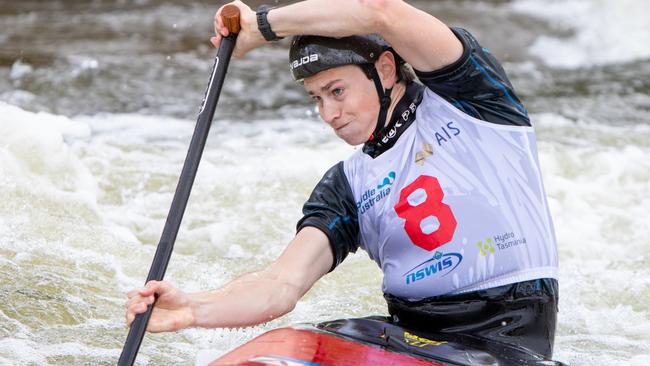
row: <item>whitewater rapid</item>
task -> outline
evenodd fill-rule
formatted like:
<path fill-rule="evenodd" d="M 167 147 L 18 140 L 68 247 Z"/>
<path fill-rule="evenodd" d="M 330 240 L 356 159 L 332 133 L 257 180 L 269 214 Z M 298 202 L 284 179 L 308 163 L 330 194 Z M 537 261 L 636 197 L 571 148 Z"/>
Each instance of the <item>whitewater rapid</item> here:
<path fill-rule="evenodd" d="M 2 48 L 23 47 L 26 56 L 13 59 L 0 49 L 0 365 L 115 364 L 127 333 L 123 317 L 126 290 L 143 285 L 169 208 L 190 139 L 214 51 L 204 45 L 206 29 L 195 30 L 213 6 L 170 0 L 161 5 L 149 3 L 107 5 L 96 3 L 92 12 L 82 7 L 48 9 L 0 16 L 0 24 L 8 33 L 0 36 Z M 556 0 L 548 2 L 518 1 L 416 2 L 419 6 L 473 32 L 500 57 L 531 114 L 537 134 L 541 167 L 557 234 L 560 265 L 560 308 L 554 358 L 572 365 L 650 365 L 650 141 L 650 88 L 648 3 L 644 0 Z M 294 233 L 302 204 L 324 172 L 356 149 L 337 140 L 287 74 L 283 44 L 234 62 L 197 176 L 166 278 L 189 292 L 217 287 L 245 272 L 259 268 L 280 254 Z M 203 364 L 264 331 L 284 325 L 387 313 L 381 291 L 381 273 L 361 250 L 317 284 L 289 315 L 259 327 L 228 330 L 189 329 L 172 334 L 147 335 L 138 357 L 139 364 Z M 46 14 L 61 34 L 72 21 L 94 39 L 76 35 L 56 46 L 16 33 L 39 24 Z M 113 39 L 124 32 L 139 36 Z"/>

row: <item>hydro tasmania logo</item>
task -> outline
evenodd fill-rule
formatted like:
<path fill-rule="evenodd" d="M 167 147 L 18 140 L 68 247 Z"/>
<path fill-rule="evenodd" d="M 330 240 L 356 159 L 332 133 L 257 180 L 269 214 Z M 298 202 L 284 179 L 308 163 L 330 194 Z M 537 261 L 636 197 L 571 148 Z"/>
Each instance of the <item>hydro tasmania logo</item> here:
<path fill-rule="evenodd" d="M 403 275 L 406 279 L 406 284 L 408 285 L 417 281 L 433 276 L 437 276 L 444 277 L 453 271 L 461 263 L 463 258 L 461 254 L 457 253 L 447 253 L 445 254 L 437 250 L 433 257 L 413 268 Z"/>

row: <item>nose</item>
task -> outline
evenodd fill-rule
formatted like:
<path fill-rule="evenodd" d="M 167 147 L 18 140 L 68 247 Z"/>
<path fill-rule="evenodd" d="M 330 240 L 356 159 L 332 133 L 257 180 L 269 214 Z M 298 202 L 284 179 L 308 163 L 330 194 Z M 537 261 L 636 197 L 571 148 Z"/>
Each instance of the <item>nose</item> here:
<path fill-rule="evenodd" d="M 331 126 L 333 125 L 337 118 L 341 117 L 341 109 L 337 103 L 323 100 L 319 108 L 319 112 L 322 119 Z"/>

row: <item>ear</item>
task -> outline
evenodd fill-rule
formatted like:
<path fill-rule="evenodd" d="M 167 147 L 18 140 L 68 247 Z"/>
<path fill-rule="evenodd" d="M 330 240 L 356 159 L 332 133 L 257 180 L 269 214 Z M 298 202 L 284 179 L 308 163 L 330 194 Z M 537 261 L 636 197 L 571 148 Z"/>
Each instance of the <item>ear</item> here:
<path fill-rule="evenodd" d="M 397 78 L 397 63 L 393 53 L 389 51 L 384 51 L 380 56 L 375 63 L 375 66 L 378 72 L 382 82 L 383 87 L 387 89 L 391 88 L 396 84 Z"/>

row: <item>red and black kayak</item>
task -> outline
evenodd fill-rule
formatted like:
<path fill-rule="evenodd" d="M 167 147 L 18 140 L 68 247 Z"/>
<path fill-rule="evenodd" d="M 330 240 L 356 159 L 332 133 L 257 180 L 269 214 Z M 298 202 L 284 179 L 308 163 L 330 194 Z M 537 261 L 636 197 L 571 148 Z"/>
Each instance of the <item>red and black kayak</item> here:
<path fill-rule="evenodd" d="M 287 366 L 338 366 L 347 365 L 360 366 L 371 365 L 375 366 L 398 365 L 433 366 L 466 365 L 562 365 L 562 363 L 546 359 L 525 349 L 479 338 L 443 333 L 429 333 L 408 330 L 393 324 L 385 317 L 370 317 L 366 318 L 336 320 L 313 325 L 308 324 L 272 330 L 261 335 L 209 364 L 211 366 L 223 365 L 246 366 L 282 365 Z"/>

